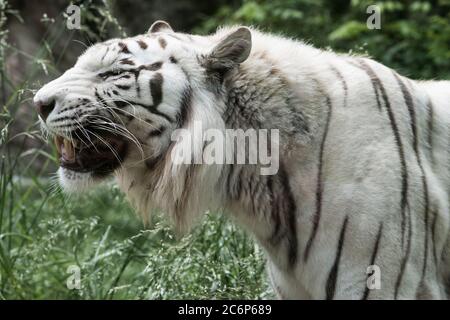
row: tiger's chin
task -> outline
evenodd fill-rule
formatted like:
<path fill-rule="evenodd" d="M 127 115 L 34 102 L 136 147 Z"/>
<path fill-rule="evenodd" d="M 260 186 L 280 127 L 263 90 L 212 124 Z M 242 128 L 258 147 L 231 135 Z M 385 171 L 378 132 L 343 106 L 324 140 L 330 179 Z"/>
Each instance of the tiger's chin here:
<path fill-rule="evenodd" d="M 61 136 L 55 136 L 55 143 L 59 158 L 59 166 L 58 173 L 59 183 L 63 190 L 68 193 L 80 193 L 88 190 L 112 175 L 122 164 L 127 154 L 128 144 L 122 137 L 104 133 L 102 134 L 96 134 L 95 137 L 89 137 L 88 142 L 73 138 L 69 139 Z"/>
<path fill-rule="evenodd" d="M 63 167 L 59 167 L 58 172 L 58 176 L 59 184 L 65 193 L 71 194 L 82 193 L 87 191 L 101 182 L 105 180 L 106 177 L 99 178 L 95 176 L 92 172 L 78 172 L 67 169 Z"/>

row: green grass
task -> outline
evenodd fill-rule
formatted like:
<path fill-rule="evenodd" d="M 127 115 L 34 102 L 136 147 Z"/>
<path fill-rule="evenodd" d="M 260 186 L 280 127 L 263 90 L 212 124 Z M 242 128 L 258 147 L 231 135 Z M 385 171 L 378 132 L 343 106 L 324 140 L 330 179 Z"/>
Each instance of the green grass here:
<path fill-rule="evenodd" d="M 207 214 L 202 224 L 195 228 L 191 234 L 181 239 L 177 239 L 164 219 L 156 218 L 153 225 L 146 229 L 130 208 L 117 188 L 110 185 L 82 196 L 69 198 L 58 192 L 51 192 L 47 167 L 55 162 L 55 156 L 40 149 L 26 149 L 25 144 L 15 143 L 14 151 L 10 146 L 13 139 L 41 139 L 36 123 L 30 123 L 27 129 L 13 137 L 9 129 L 14 125 L 18 109 L 26 107 L 45 75 L 56 77 L 61 73 L 60 62 L 66 51 L 53 52 L 54 44 L 62 40 L 66 48 L 72 43 L 73 33 L 64 27 L 65 21 L 61 15 L 54 23 L 48 22 L 48 28 L 35 53 L 23 52 L 8 42 L 7 17 L 20 19 L 19 14 L 9 6 L 8 1 L 0 0 L 0 299 L 146 299 L 215 298 L 219 299 L 242 298 L 248 299 L 271 298 L 272 292 L 267 283 L 262 253 L 251 238 L 233 225 L 222 214 Z M 5 61 L 8 54 L 21 56 L 30 63 L 22 80 L 14 82 L 6 67 Z M 81 289 L 68 289 L 67 282 L 72 275 L 67 269 L 74 266 L 80 269 Z M 85 1 L 84 12 L 86 18 L 97 19 L 89 15 L 90 1 Z M 38 156 L 46 160 L 39 169 L 33 166 Z M 109 23 L 118 30 L 122 30 L 112 17 Z M 102 9 L 105 16 L 111 16 L 107 7 Z M 82 34 L 90 35 L 89 30 L 82 29 Z"/>
<path fill-rule="evenodd" d="M 107 186 L 89 194 L 70 199 L 59 193 L 48 196 L 48 186 L 39 186 L 35 183 L 26 189 L 10 181 L 5 189 L 3 184 L 8 181 L 3 175 L 0 188 L 3 209 L 0 213 L 0 298 L 5 299 L 179 299 L 187 298 L 198 299 L 211 298 L 224 299 L 237 298 L 256 299 L 273 297 L 267 283 L 262 253 L 249 237 L 219 214 L 208 214 L 201 224 L 190 235 L 178 240 L 162 218 L 145 230 L 116 187 Z M 72 274 L 67 272 L 69 265 L 80 267 L 81 289 L 68 289 L 66 282 Z"/>

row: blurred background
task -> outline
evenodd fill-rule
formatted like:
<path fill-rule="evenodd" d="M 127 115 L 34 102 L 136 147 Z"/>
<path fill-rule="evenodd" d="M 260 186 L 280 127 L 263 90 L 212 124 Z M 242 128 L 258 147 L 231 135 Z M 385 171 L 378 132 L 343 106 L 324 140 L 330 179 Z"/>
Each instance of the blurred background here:
<path fill-rule="evenodd" d="M 364 53 L 410 77 L 418 79 L 450 79 L 450 0 L 430 0 L 424 1 L 404 0 L 382 1 L 350 0 L 191 0 L 105 1 L 99 0 L 81 1 L 44 0 L 38 1 L 0 0 L 0 291 L 0 298 L 124 298 L 128 299 L 169 298 L 271 298 L 272 294 L 266 279 L 262 254 L 250 239 L 219 214 L 210 214 L 191 236 L 176 239 L 165 222 L 156 218 L 151 228 L 145 228 L 133 214 L 118 190 L 112 184 L 78 199 L 68 199 L 53 186 L 52 173 L 55 169 L 55 151 L 44 144 L 31 103 L 33 94 L 42 84 L 56 77 L 73 64 L 89 44 L 110 38 L 145 33 L 154 20 L 167 20 L 176 31 L 206 34 L 225 24 L 255 25 L 262 30 L 304 40 L 319 47 L 344 52 Z M 67 7 L 73 3 L 81 8 L 81 29 L 70 30 L 66 27 Z M 371 5 L 377 5 L 381 12 L 381 29 L 368 30 L 366 22 L 370 15 L 366 10 Z M 80 289 L 68 289 L 67 280 L 72 273 L 66 271 L 72 265 L 80 269 L 81 285 Z"/>

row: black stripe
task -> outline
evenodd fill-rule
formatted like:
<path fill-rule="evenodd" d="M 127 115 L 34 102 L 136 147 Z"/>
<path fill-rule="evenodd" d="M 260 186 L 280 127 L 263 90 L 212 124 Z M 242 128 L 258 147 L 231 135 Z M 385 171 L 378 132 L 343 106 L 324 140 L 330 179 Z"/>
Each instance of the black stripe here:
<path fill-rule="evenodd" d="M 138 97 L 140 97 L 141 93 L 140 85 L 138 80 L 141 72 L 143 70 L 152 71 L 156 71 L 160 69 L 162 67 L 163 63 L 159 61 L 160 62 L 156 62 L 149 65 L 142 65 L 137 68 L 133 69 L 126 70 L 124 71 L 132 72 L 135 78 L 136 86 L 136 92 Z M 159 73 L 155 75 L 156 77 L 161 76 Z M 120 77 L 121 78 L 116 78 L 118 79 L 122 78 Z"/>
<path fill-rule="evenodd" d="M 375 264 L 376 258 L 378 254 L 379 244 L 381 238 L 383 227 L 383 222 L 381 222 L 378 230 L 377 237 L 375 242 L 374 249 L 373 249 L 370 262 L 370 266 L 376 265 Z M 368 287 L 367 284 L 368 283 L 364 283 L 366 284 L 364 293 L 362 299 L 362 300 L 366 300 L 367 299 L 370 292 Z"/>
<path fill-rule="evenodd" d="M 103 101 L 103 100 L 99 94 L 97 89 L 95 89 L 94 94 L 98 103 L 101 105 L 99 106 L 103 106 L 106 104 Z"/>
<path fill-rule="evenodd" d="M 407 242 L 407 246 L 405 254 L 402 259 L 399 274 L 396 281 L 394 294 L 394 298 L 397 299 L 401 282 L 402 281 L 407 262 L 409 258 L 411 247 L 412 227 L 412 221 L 410 212 L 409 213 L 409 226 Z M 408 204 L 408 211 L 410 211 L 410 209 Z"/>
<path fill-rule="evenodd" d="M 428 258 L 428 251 L 429 229 L 429 198 L 427 180 L 425 174 L 423 170 L 422 165 L 420 165 L 422 173 L 422 181 L 424 192 L 424 204 L 425 208 L 424 225 L 425 230 L 424 251 L 423 265 L 422 276 L 422 280 L 425 276 Z"/>
<path fill-rule="evenodd" d="M 157 62 L 155 62 L 149 65 L 143 66 L 140 68 L 142 69 L 150 71 L 156 71 L 160 69 L 162 67 L 163 63 L 164 62 L 159 61 Z"/>
<path fill-rule="evenodd" d="M 164 118 L 169 122 L 173 122 L 174 120 L 169 116 L 159 111 L 156 106 L 151 105 L 147 105 L 140 103 L 128 100 L 117 100 L 113 101 L 115 105 L 119 108 L 124 108 L 130 106 L 138 106 L 146 109 L 150 112 L 154 114 Z"/>
<path fill-rule="evenodd" d="M 125 108 L 130 105 L 128 102 L 120 100 L 115 100 L 113 101 L 116 107 L 119 108 Z"/>
<path fill-rule="evenodd" d="M 137 42 L 140 48 L 145 50 L 148 46 L 142 39 L 138 39 L 140 40 L 137 40 Z"/>
<path fill-rule="evenodd" d="M 110 107 L 107 102 L 102 99 L 96 88 L 95 91 L 95 95 L 97 102 L 99 105 L 107 107 L 105 110 L 108 113 L 114 118 L 115 117 L 114 113 L 118 113 L 124 116 L 128 121 L 127 123 L 133 120 L 134 116 L 127 113 L 119 109 L 117 109 L 113 112 L 109 107 Z M 114 102 L 113 100 L 114 105 L 119 108 L 123 108 L 127 106 L 128 105 L 127 103 L 122 101 L 122 105 L 119 101 L 115 100 Z"/>
<path fill-rule="evenodd" d="M 162 49 L 165 49 L 167 44 L 167 42 L 164 38 L 160 37 L 159 36 L 158 41 Z"/>
<path fill-rule="evenodd" d="M 330 270 L 326 284 L 326 300 L 330 300 L 334 298 L 338 274 L 339 270 L 339 266 L 343 248 L 345 236 L 348 220 L 348 216 L 346 216 L 343 224 L 341 230 L 339 238 L 337 250 L 335 260 L 333 265 Z"/>
<path fill-rule="evenodd" d="M 166 119 L 167 121 L 172 123 L 174 120 L 168 115 L 158 110 L 157 107 L 156 107 L 152 105 L 146 105 L 134 102 L 129 102 L 132 103 L 134 105 L 142 107 L 146 109 L 150 112 Z"/>
<path fill-rule="evenodd" d="M 273 245 L 277 245 L 278 239 L 280 238 L 279 234 L 281 229 L 281 223 L 280 214 L 278 206 L 277 207 L 278 202 L 273 189 L 273 176 L 268 176 L 266 186 L 267 184 L 268 193 L 270 197 L 271 201 L 271 216 L 274 227 L 273 228 L 272 234 L 269 240 L 269 242 Z"/>
<path fill-rule="evenodd" d="M 192 88 L 188 85 L 185 89 L 182 95 L 182 99 L 180 105 L 179 111 L 176 118 L 177 125 L 179 128 L 185 126 L 185 125 L 189 120 L 191 113 L 192 105 L 191 107 L 192 101 Z"/>
<path fill-rule="evenodd" d="M 437 254 L 436 235 L 436 231 L 438 216 L 438 212 L 435 207 L 433 211 L 432 231 L 431 237 L 432 241 L 433 249 L 433 255 L 435 266 L 437 269 L 439 263 Z"/>
<path fill-rule="evenodd" d="M 148 133 L 147 138 L 151 138 L 154 137 L 159 136 L 164 132 L 166 128 L 164 126 L 160 126 L 158 129 L 152 130 Z"/>
<path fill-rule="evenodd" d="M 348 106 L 347 105 L 348 89 L 348 87 L 347 82 L 342 74 L 335 66 L 331 65 L 330 67 L 331 69 L 336 75 L 340 81 L 343 87 L 344 91 L 344 107 Z"/>
<path fill-rule="evenodd" d="M 319 157 L 318 172 L 316 190 L 316 207 L 315 214 L 313 220 L 313 224 L 312 231 L 307 243 L 303 257 L 305 262 L 308 260 L 310 250 L 317 233 L 320 220 L 321 216 L 322 206 L 322 198 L 323 188 L 322 181 L 323 159 L 325 144 L 327 137 L 330 124 L 330 120 L 332 115 L 332 105 L 331 100 L 329 96 L 327 96 L 326 101 L 328 108 L 327 117 L 322 140 L 320 150 Z"/>
<path fill-rule="evenodd" d="M 81 107 L 89 107 L 90 102 L 88 99 L 88 101 L 78 105 L 79 104 L 68 107 L 65 108 L 60 111 L 60 114 L 62 114 L 67 111 L 68 111 Z"/>
<path fill-rule="evenodd" d="M 109 46 L 106 48 L 106 50 L 104 54 L 101 59 L 101 61 L 103 61 L 110 49 Z"/>
<path fill-rule="evenodd" d="M 120 48 L 120 52 L 124 53 L 128 53 L 126 54 L 130 53 L 126 44 L 122 42 L 119 42 L 118 44 Z"/>
<path fill-rule="evenodd" d="M 418 141 L 416 118 L 413 100 L 412 96 L 410 92 L 402 80 L 398 75 L 397 73 L 393 71 L 393 74 L 402 92 L 403 97 L 409 113 L 411 130 L 413 135 L 413 146 L 417 159 L 418 157 L 417 161 L 420 162 L 420 158 L 418 148 L 419 148 Z"/>
<path fill-rule="evenodd" d="M 374 72 L 369 66 L 364 63 L 358 64 L 352 60 L 348 60 L 347 62 L 348 62 L 352 65 L 366 72 L 368 76 L 371 81 L 375 96 L 378 108 L 381 112 L 381 108 L 382 108 L 378 90 L 379 84 L 379 79 Z"/>
<path fill-rule="evenodd" d="M 163 82 L 163 78 L 161 74 L 160 73 L 156 73 L 152 78 L 150 81 L 150 91 L 152 98 L 153 101 L 152 106 L 156 108 L 162 101 L 163 97 L 162 88 Z"/>
<path fill-rule="evenodd" d="M 401 167 L 401 175 L 402 183 L 400 204 L 402 217 L 401 227 L 402 237 L 402 249 L 404 245 L 406 221 L 406 209 L 408 205 L 407 201 L 408 185 L 408 175 L 402 142 L 392 109 L 385 89 L 380 79 L 376 75 L 368 64 L 363 59 L 359 59 L 362 68 L 369 76 L 381 92 L 388 115 L 395 141 L 397 145 Z M 402 259 L 399 274 L 395 286 L 395 298 L 397 298 L 406 265 L 409 258 L 411 246 L 412 222 L 410 209 L 408 206 L 409 220 L 409 227 L 406 247 L 406 252 Z"/>
<path fill-rule="evenodd" d="M 235 200 L 239 200 L 240 198 L 241 191 L 242 187 L 241 176 L 242 170 L 242 166 L 234 164 L 230 164 L 230 169 L 228 173 L 227 184 L 228 196 L 229 194 L 230 199 Z M 233 181 L 233 176 L 234 176 L 238 177 Z"/>
<path fill-rule="evenodd" d="M 229 168 L 227 176 L 227 189 L 228 195 L 230 199 L 235 200 L 235 195 L 233 191 L 232 177 L 234 172 L 235 167 L 236 166 L 232 164 L 228 166 Z"/>
<path fill-rule="evenodd" d="M 128 85 L 115 85 L 116 87 L 122 90 L 129 90 L 131 87 Z"/>
<path fill-rule="evenodd" d="M 248 187 L 248 193 L 254 213 L 259 212 L 260 212 L 260 204 L 258 196 L 261 191 L 261 186 L 263 185 L 260 181 L 259 176 L 256 180 L 254 176 L 250 176 L 248 180 L 247 179 Z"/>
<path fill-rule="evenodd" d="M 125 79 L 129 79 L 131 76 L 128 74 L 122 74 L 124 75 L 120 75 L 116 78 L 113 80 Z M 127 72 L 127 70 L 123 70 L 123 72 Z"/>
<path fill-rule="evenodd" d="M 59 117 L 51 121 L 52 123 L 56 123 L 68 120 L 74 120 L 78 118 L 74 116 L 62 116 L 64 117 Z"/>
<path fill-rule="evenodd" d="M 142 69 L 140 68 L 136 69 L 138 70 L 134 70 L 132 71 L 135 79 L 136 89 L 136 93 L 138 98 L 142 97 L 141 96 L 141 89 L 140 84 L 138 80 L 140 75 L 140 73 Z"/>
<path fill-rule="evenodd" d="M 386 91 L 380 79 L 378 77 L 377 80 L 378 86 L 381 92 L 388 115 L 398 150 L 401 167 L 402 188 L 401 193 L 401 204 L 400 202 L 402 217 L 402 223 L 401 227 L 402 231 L 402 244 L 404 241 L 405 235 L 406 219 L 407 198 L 408 188 L 408 175 L 402 140 L 396 122 Z M 411 215 L 409 206 L 408 205 L 409 221 L 409 227 L 407 239 L 407 247 L 405 255 L 402 259 L 400 271 L 395 286 L 395 298 L 397 298 L 399 289 L 407 262 L 409 258 L 411 245 L 412 225 Z M 361 64 L 370 69 L 370 66 L 365 61 L 361 60 Z"/>
<path fill-rule="evenodd" d="M 425 230 L 424 249 L 424 253 L 422 275 L 422 281 L 423 283 L 426 271 L 428 257 L 429 219 L 429 195 L 427 181 L 424 169 L 422 164 L 421 157 L 419 151 L 419 146 L 417 130 L 417 125 L 416 118 L 412 96 L 410 92 L 398 74 L 394 72 L 394 75 L 400 87 L 406 104 L 409 112 L 411 123 L 411 128 L 413 135 L 413 145 L 415 156 L 421 172 L 421 177 L 423 190 L 424 204 L 424 226 Z"/>
<path fill-rule="evenodd" d="M 121 59 L 119 62 L 122 64 L 131 65 L 135 65 L 135 63 L 131 60 L 127 58 L 123 58 L 125 59 Z"/>
<path fill-rule="evenodd" d="M 401 168 L 401 177 L 402 181 L 401 192 L 401 199 L 400 203 L 402 219 L 401 227 L 402 237 L 402 247 L 403 247 L 405 235 L 406 217 L 407 194 L 408 192 L 408 175 L 402 140 L 400 134 L 390 102 L 383 84 L 372 69 L 364 60 L 360 59 L 361 68 L 366 71 L 369 76 L 372 80 L 375 85 L 381 92 L 385 107 L 388 114 L 389 119 L 391 127 L 397 147 Z"/>
<path fill-rule="evenodd" d="M 121 75 L 122 72 L 127 72 L 127 70 L 110 70 L 98 74 L 97 76 L 105 80 L 110 77 L 119 76 L 121 76 L 118 78 L 114 80 L 117 80 L 121 78 L 126 77 L 126 75 Z"/>
<path fill-rule="evenodd" d="M 298 248 L 298 244 L 296 228 L 296 206 L 289 183 L 289 179 L 283 163 L 280 163 L 280 167 L 278 172 L 278 176 L 283 190 L 285 210 L 285 216 L 287 227 L 288 263 L 291 268 L 296 264 L 297 260 Z"/>

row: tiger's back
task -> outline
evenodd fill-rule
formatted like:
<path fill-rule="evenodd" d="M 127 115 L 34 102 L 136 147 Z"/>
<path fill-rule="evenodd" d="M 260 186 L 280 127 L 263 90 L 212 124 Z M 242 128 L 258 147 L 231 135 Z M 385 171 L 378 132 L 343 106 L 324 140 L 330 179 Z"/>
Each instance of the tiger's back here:
<path fill-rule="evenodd" d="M 275 249 L 268 250 L 272 257 L 270 264 L 272 282 L 282 297 L 313 298 L 382 298 L 386 299 L 445 298 L 449 276 L 449 201 L 450 169 L 449 165 L 450 101 L 450 85 L 448 81 L 434 81 L 424 82 L 411 80 L 370 59 L 336 54 L 315 49 L 303 44 L 254 32 L 253 53 L 240 72 L 256 75 L 260 59 L 266 62 L 265 70 L 273 68 L 272 76 L 282 78 L 298 98 L 293 109 L 302 115 L 308 124 L 310 141 L 293 152 L 282 152 L 288 173 L 297 208 L 298 262 L 291 272 L 286 265 L 275 262 L 280 259 Z M 381 290 L 370 290 L 367 286 L 367 270 L 378 266 L 382 279 Z"/>
<path fill-rule="evenodd" d="M 317 72 L 311 72 L 311 79 L 317 83 L 324 98 L 323 124 L 317 136 L 319 149 L 308 161 L 318 164 L 316 172 L 305 166 L 308 170 L 299 175 L 298 203 L 302 214 L 298 225 L 302 240 L 301 250 L 304 265 L 298 273 L 310 295 L 314 297 L 334 298 L 435 299 L 445 298 L 449 276 L 449 191 L 450 179 L 449 172 L 450 82 L 417 82 L 401 76 L 394 71 L 369 59 L 343 56 L 334 56 L 323 60 Z M 378 266 L 382 279 L 381 290 L 369 290 L 366 286 L 368 267 Z M 311 266 L 328 266 L 328 272 Z M 311 182 L 317 183 L 311 189 Z"/>

